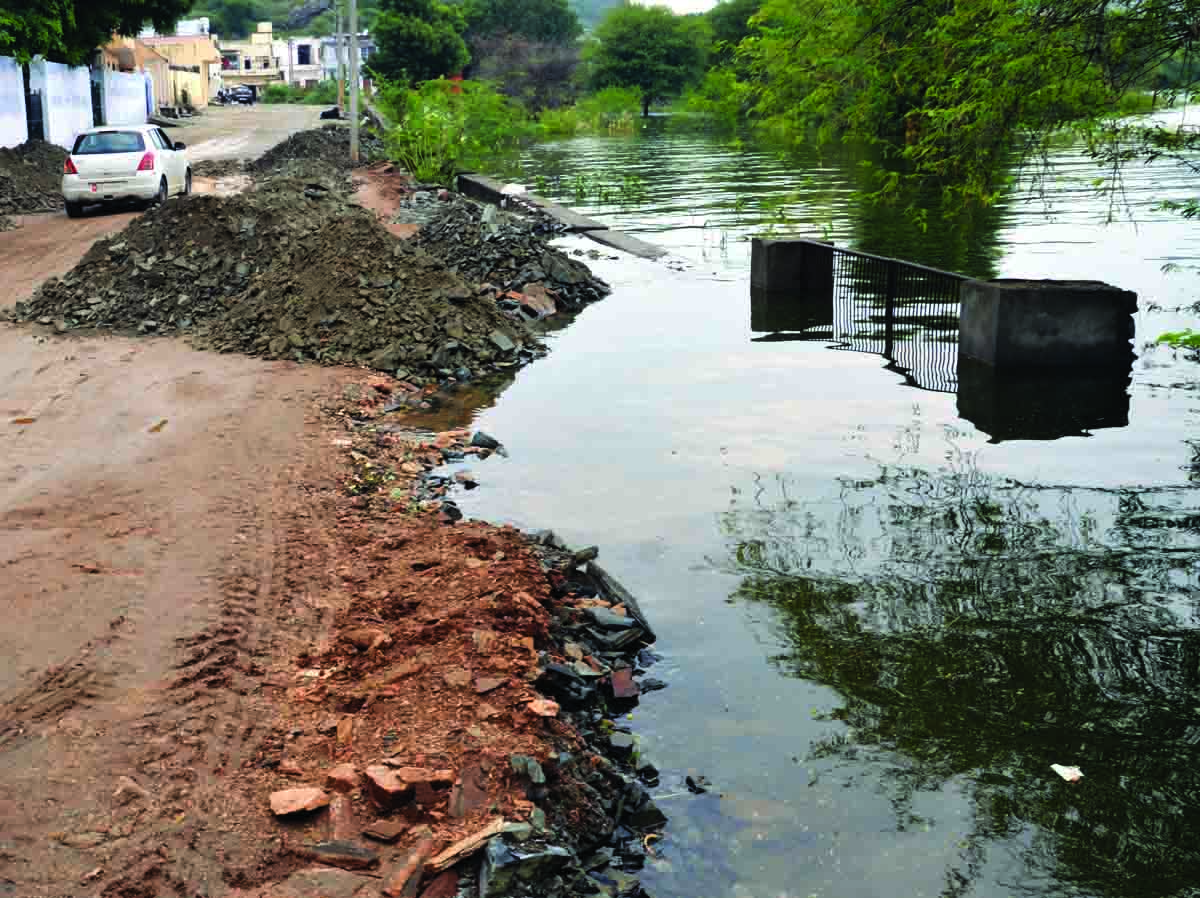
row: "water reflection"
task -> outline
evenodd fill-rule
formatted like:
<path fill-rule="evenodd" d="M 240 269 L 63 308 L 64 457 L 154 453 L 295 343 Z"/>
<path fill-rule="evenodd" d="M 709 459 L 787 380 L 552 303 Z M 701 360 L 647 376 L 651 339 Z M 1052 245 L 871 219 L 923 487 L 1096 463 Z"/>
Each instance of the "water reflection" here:
<path fill-rule="evenodd" d="M 965 356 L 958 358 L 958 415 L 992 437 L 993 442 L 1014 439 L 1050 440 L 1068 436 L 1085 436 L 1098 429 L 1128 426 L 1129 420 L 1131 365 L 1122 370 L 1076 370 L 1004 372 Z"/>
<path fill-rule="evenodd" d="M 1014 893 L 1155 896 L 1191 894 L 1200 876 L 1200 636 L 1197 626 L 1199 515 L 1195 491 L 1106 491 L 1030 487 L 983 475 L 967 456 L 944 470 L 886 469 L 873 479 L 844 483 L 836 514 L 788 499 L 783 480 L 723 515 L 721 525 L 731 544 L 730 568 L 744 578 L 733 599 L 774 609 L 774 635 L 783 649 L 773 660 L 785 673 L 834 688 L 841 701 L 829 717 L 843 726 L 808 746 L 808 757 L 860 768 L 880 764 L 899 830 L 913 825 L 915 796 L 955 786 L 970 803 L 968 831 L 945 875 L 944 895 L 964 895 L 980 887 L 989 852 L 1016 853 L 1021 867 L 1019 879 L 1000 883 Z M 1086 777 L 1068 785 L 1051 772 L 1050 763 L 1079 764 Z"/>
<path fill-rule="evenodd" d="M 735 270 L 748 264 L 748 237 L 768 231 L 820 236 L 871 251 L 984 277 L 995 277 L 1002 252 L 998 235 L 1013 213 L 1000 205 L 948 217 L 937 195 L 896 197 L 891 203 L 860 202 L 858 197 L 878 187 L 867 166 L 883 164 L 874 148 L 850 143 L 821 149 L 808 144 L 783 150 L 745 136 L 736 148 L 729 141 L 673 129 L 668 117 L 653 117 L 637 133 L 627 136 L 583 137 L 537 145 L 529 149 L 511 176 L 522 178 L 553 199 L 696 260 Z M 619 189 L 631 176 L 644 185 L 645 198 L 632 202 Z M 912 211 L 919 206 L 927 211 L 919 216 Z"/>
<path fill-rule="evenodd" d="M 1002 372 L 959 354 L 960 275 L 839 249 L 828 249 L 828 276 L 812 276 L 801 290 L 772 290 L 750 287 L 750 326 L 756 342 L 816 341 L 830 343 L 830 348 L 876 354 L 887 360 L 886 368 L 902 376 L 905 385 L 936 392 L 957 393 L 957 413 L 997 442 L 1008 440 L 1051 440 L 1069 436 L 1086 436 L 1096 429 L 1128 426 L 1133 355 L 1119 368 Z"/>

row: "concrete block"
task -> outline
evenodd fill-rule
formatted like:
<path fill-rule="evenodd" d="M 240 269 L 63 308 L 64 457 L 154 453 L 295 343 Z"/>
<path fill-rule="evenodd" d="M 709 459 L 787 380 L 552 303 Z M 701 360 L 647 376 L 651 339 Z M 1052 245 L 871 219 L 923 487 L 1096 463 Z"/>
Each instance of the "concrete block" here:
<path fill-rule="evenodd" d="M 751 330 L 756 333 L 798 332 L 817 327 L 832 327 L 834 318 L 832 288 L 832 281 L 829 292 L 824 295 L 802 292 L 797 290 L 773 291 L 751 286 Z"/>
<path fill-rule="evenodd" d="M 1130 398 L 1128 388 L 1131 381 L 1131 357 L 1123 368 L 1118 366 L 1074 369 L 998 369 L 986 363 L 960 355 L 958 361 L 957 407 L 959 416 L 972 423 L 996 442 L 1008 440 L 1050 440 L 1070 436 L 1081 436 L 1098 429 L 1128 426 Z"/>
<path fill-rule="evenodd" d="M 752 287 L 768 291 L 790 291 L 821 296 L 832 294 L 833 286 L 834 248 L 831 243 L 802 239 L 776 239 L 754 238 L 752 242 L 751 283 Z"/>
<path fill-rule="evenodd" d="M 1098 281 L 967 280 L 961 287 L 960 349 L 963 355 L 997 368 L 1066 368 L 1127 366 L 1132 358 L 1133 314 L 1137 308 L 1137 295 Z"/>

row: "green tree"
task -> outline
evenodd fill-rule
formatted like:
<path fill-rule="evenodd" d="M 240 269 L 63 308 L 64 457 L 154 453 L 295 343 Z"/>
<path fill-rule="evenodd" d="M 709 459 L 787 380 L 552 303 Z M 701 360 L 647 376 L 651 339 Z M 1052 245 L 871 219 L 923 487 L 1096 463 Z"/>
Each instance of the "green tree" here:
<path fill-rule="evenodd" d="M 96 0 L 86 3 L 69 0 L 6 0 L 0 8 L 0 55 L 14 57 L 23 62 L 39 54 L 50 60 L 78 65 L 86 62 L 96 48 L 108 42 L 112 34 L 136 35 L 148 22 L 161 31 L 173 30 L 175 22 L 189 10 L 194 0 Z"/>
<path fill-rule="evenodd" d="M 244 38 L 253 32 L 259 19 L 259 13 L 253 0 L 227 0 L 210 13 L 210 31 L 222 37 L 233 38 Z"/>
<path fill-rule="evenodd" d="M 683 17 L 662 6 L 649 7 L 631 5 L 612 9 L 597 28 L 594 43 L 589 47 L 585 57 L 591 67 L 590 78 L 593 87 L 636 87 L 642 91 L 643 116 L 648 115 L 652 103 L 679 95 L 689 85 L 695 83 L 702 77 L 707 60 L 710 37 L 706 21 L 700 17 Z"/>
<path fill-rule="evenodd" d="M 505 35 L 546 43 L 567 43 L 578 37 L 582 30 L 578 17 L 565 0 L 470 0 L 463 6 L 467 23 L 466 37 L 469 42 L 475 39 L 485 40 Z"/>
<path fill-rule="evenodd" d="M 1117 133 L 1106 125 L 1122 95 L 1165 61 L 1192 46 L 1200 0 L 1128 0 L 1119 4 L 1078 0 L 849 0 L 833 5 L 827 0 L 768 0 L 753 21 L 760 27 L 741 46 L 759 96 L 756 111 L 778 132 L 796 141 L 849 135 L 881 145 L 913 177 L 938 182 L 967 201 L 993 201 L 1014 153 L 1029 159 L 1045 149 L 1054 133 L 1067 126 L 1095 139 Z M 892 173 L 884 187 L 897 186 L 902 178 Z"/>
<path fill-rule="evenodd" d="M 466 23 L 460 10 L 434 0 L 383 0 L 374 33 L 377 51 L 370 61 L 370 68 L 376 75 L 393 80 L 417 83 L 459 73 L 468 62 L 469 54 L 462 36 Z"/>
<path fill-rule="evenodd" d="M 729 63 L 741 41 L 757 30 L 749 21 L 761 8 L 762 0 L 723 0 L 706 13 L 712 32 L 714 58 L 719 64 Z"/>

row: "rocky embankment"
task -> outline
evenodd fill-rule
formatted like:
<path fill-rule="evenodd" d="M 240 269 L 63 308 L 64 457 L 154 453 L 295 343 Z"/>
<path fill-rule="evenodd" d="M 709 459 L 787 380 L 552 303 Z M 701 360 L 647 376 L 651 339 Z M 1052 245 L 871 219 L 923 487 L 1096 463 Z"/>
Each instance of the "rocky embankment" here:
<path fill-rule="evenodd" d="M 407 428 L 393 398 L 402 385 L 383 377 L 352 385 L 324 410 L 336 456 L 338 488 L 324 498 L 325 550 L 298 528 L 291 538 L 306 550 L 283 571 L 285 593 L 311 589 L 311 568 L 335 569 L 346 593 L 329 640 L 296 658 L 294 670 L 270 676 L 281 716 L 240 785 L 256 789 L 278 823 L 279 851 L 273 870 L 293 868 L 283 879 L 241 892 L 255 897 L 328 895 L 451 897 L 644 895 L 637 878 L 667 819 L 651 797 L 660 773 L 639 753 L 636 739 L 621 722 L 643 694 L 666 686 L 646 673 L 659 658 L 649 648 L 656 636 L 632 596 L 598 564 L 596 547 L 574 551 L 549 532 L 528 535 L 510 528 L 462 520 L 450 497 L 453 488 L 471 488 L 479 481 L 467 468 L 444 474 L 446 463 L 481 463 L 504 448 L 490 435 L 463 430 L 435 434 Z"/>

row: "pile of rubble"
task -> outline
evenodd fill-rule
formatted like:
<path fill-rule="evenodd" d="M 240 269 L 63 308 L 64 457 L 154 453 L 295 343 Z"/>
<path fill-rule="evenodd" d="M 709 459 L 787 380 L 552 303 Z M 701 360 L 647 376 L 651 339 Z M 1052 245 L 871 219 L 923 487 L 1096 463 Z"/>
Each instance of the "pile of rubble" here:
<path fill-rule="evenodd" d="M 464 201 L 446 204 L 442 213 L 422 228 L 416 239 L 417 245 L 472 282 L 492 284 L 502 294 L 512 292 L 524 295 L 547 290 L 560 310 L 574 310 L 609 295 L 611 289 L 604 281 L 593 276 L 586 266 L 547 243 L 548 224 L 536 217 L 514 215 L 495 208 Z"/>
<path fill-rule="evenodd" d="M 342 181 L 268 178 L 251 191 L 233 196 L 199 195 L 169 202 L 146 213 L 117 235 L 96 243 L 71 273 L 45 283 L 32 299 L 16 306 L 13 317 L 55 326 L 60 331 L 89 327 L 148 333 L 188 332 L 197 345 L 267 357 L 368 365 L 399 374 L 414 384 L 451 376 L 466 379 L 531 358 L 536 344 L 523 332 L 523 325 L 424 252 L 391 236 L 371 213 L 350 202 Z"/>
<path fill-rule="evenodd" d="M 32 140 L 13 148 L 0 148 L 0 215 L 58 210 L 62 208 L 61 180 L 67 152 L 58 146 L 38 140 Z"/>
<path fill-rule="evenodd" d="M 597 548 L 573 550 L 550 532 L 530 535 L 461 518 L 444 498 L 440 514 L 397 513 L 450 461 L 482 461 L 502 447 L 482 432 L 404 430 L 385 423 L 396 384 L 376 377 L 343 393 L 346 436 L 339 439 L 348 469 L 330 541 L 282 571 L 284 584 L 301 583 L 314 563 L 334 570 L 342 557 L 354 557 L 353 580 L 344 582 L 349 601 L 336 615 L 332 637 L 320 650 L 306 652 L 279 682 L 290 699 L 263 748 L 260 771 L 245 774 L 287 828 L 286 849 L 295 859 L 343 868 L 346 894 L 363 885 L 389 896 L 454 895 L 465 876 L 479 898 L 643 896 L 638 879 L 668 818 L 651 793 L 704 792 L 678 772 L 660 772 L 644 755 L 624 720 L 643 694 L 667 685 L 646 674 L 659 657 L 647 648 L 656 637 L 633 596 L 596 563 Z M 250 895 L 267 898 L 305 884 L 302 873 Z M 467 486 L 474 477 L 460 470 L 454 480 Z"/>
<path fill-rule="evenodd" d="M 300 160 L 320 163 L 327 171 L 348 171 L 356 165 L 350 161 L 350 137 L 348 128 L 342 125 L 329 125 L 322 128 L 295 133 L 246 166 L 249 171 L 259 173 L 280 169 Z M 360 135 L 360 164 L 364 164 L 384 154 L 382 139 L 364 130 Z"/>

